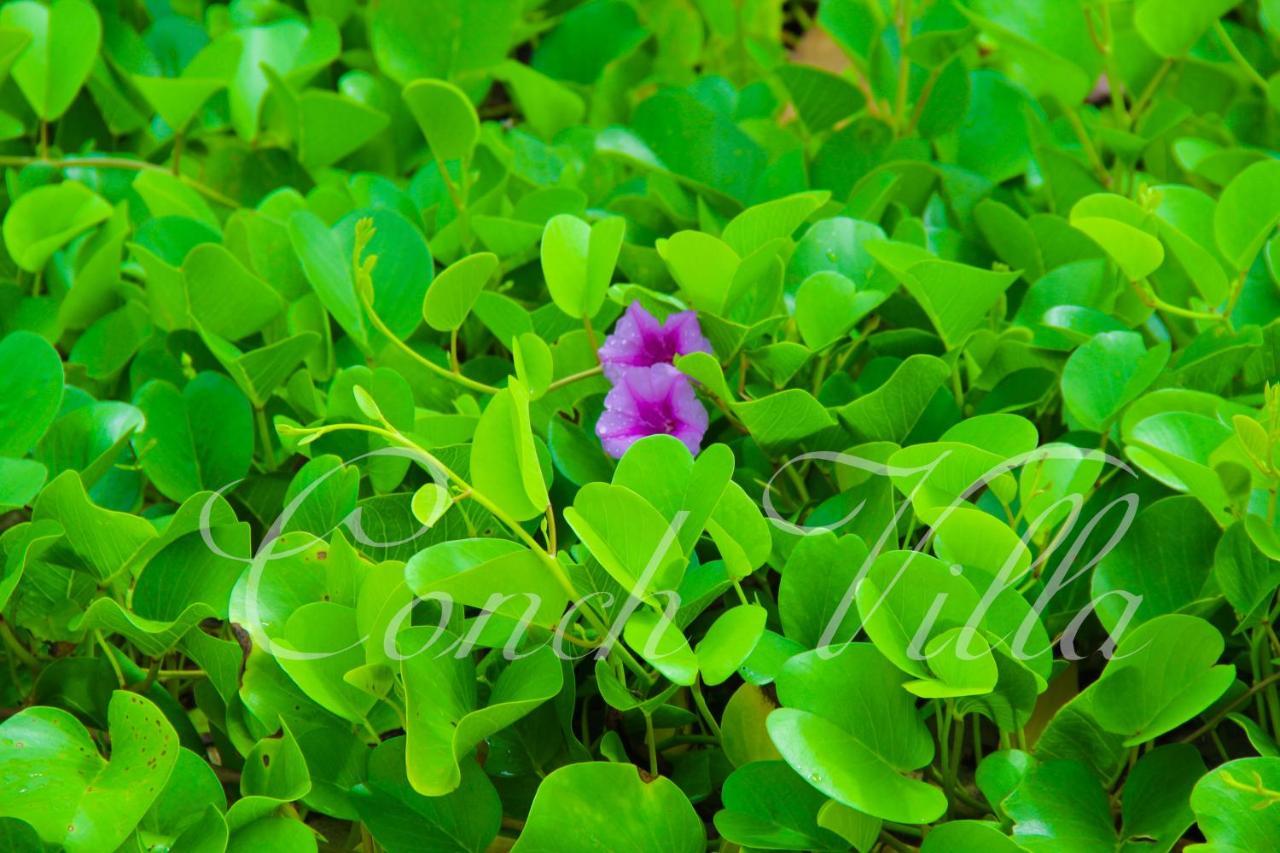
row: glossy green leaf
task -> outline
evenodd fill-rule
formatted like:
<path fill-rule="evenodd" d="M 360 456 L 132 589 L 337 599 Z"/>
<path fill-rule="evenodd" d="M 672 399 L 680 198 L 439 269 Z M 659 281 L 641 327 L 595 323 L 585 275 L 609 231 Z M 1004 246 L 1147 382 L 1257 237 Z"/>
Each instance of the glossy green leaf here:
<path fill-rule="evenodd" d="M 205 373 L 188 382 L 181 391 L 163 380 L 156 380 L 140 389 L 135 401 L 148 423 L 132 440 L 144 470 L 162 492 L 172 499 L 180 501 L 205 488 L 219 490 L 231 485 L 246 474 L 252 459 L 254 443 L 252 413 L 248 402 L 235 385 L 220 374 Z"/>
<path fill-rule="evenodd" d="M 12 66 L 11 72 L 27 101 L 42 121 L 52 121 L 60 118 L 67 110 L 90 74 L 102 39 L 102 23 L 96 8 L 84 0 L 59 0 L 49 5 L 27 0 L 7 4 L 0 14 L 0 26 L 13 27 L 29 34 L 31 40 Z"/>
<path fill-rule="evenodd" d="M 1107 332 L 1094 336 L 1072 354 L 1063 370 L 1062 389 L 1064 400 L 1084 426 L 1097 431 L 1104 431 L 1126 405 L 1150 385 L 1163 369 L 1169 358 L 1169 347 L 1161 344 L 1147 350 L 1139 333 L 1126 332 Z"/>
<path fill-rule="evenodd" d="M 434 157 L 441 163 L 453 160 L 469 161 L 479 138 L 479 121 L 474 107 L 464 93 L 454 85 L 442 80 L 416 80 L 405 87 L 403 98 L 426 138 Z"/>
<path fill-rule="evenodd" d="M 561 214 L 548 221 L 542 237 L 541 260 L 543 273 L 552 299 L 559 308 L 571 317 L 592 317 L 599 311 L 613 274 L 625 231 L 625 220 L 613 216 L 590 225 L 570 214 Z"/>
<path fill-rule="evenodd" d="M 1191 807 L 1195 812 L 1197 823 L 1209 843 L 1205 847 L 1235 850 L 1246 850 L 1268 845 L 1280 830 L 1280 813 L 1268 807 L 1273 801 L 1271 794 L 1280 784 L 1280 759 L 1268 757 L 1238 759 L 1223 764 L 1206 774 L 1196 785 L 1191 795 Z"/>
<path fill-rule="evenodd" d="M 695 853 L 704 849 L 706 841 L 704 827 L 683 792 L 666 777 L 644 780 L 634 767 L 603 762 L 586 762 L 563 767 L 550 774 L 541 784 L 531 806 L 528 821 L 513 849 L 519 853 L 554 850 L 574 853 L 607 849 L 624 849 L 652 853 Z"/>
<path fill-rule="evenodd" d="M 561 664 L 548 647 L 509 664 L 495 682 L 486 703 L 481 704 L 476 691 L 474 664 L 469 659 L 456 657 L 442 641 L 429 648 L 425 644 L 436 632 L 415 628 L 400 635 L 402 651 L 401 671 L 406 693 L 407 739 L 406 744 L 407 776 L 414 789 L 425 796 L 442 796 L 458 789 L 462 782 L 460 762 L 478 743 L 515 722 L 560 691 L 562 680 Z"/>
<path fill-rule="evenodd" d="M 437 276 L 428 289 L 422 305 L 422 315 L 428 325 L 439 331 L 452 331 L 460 327 L 470 313 L 477 297 L 498 267 L 498 257 L 491 253 L 484 252 L 468 256 L 453 263 Z"/>
<path fill-rule="evenodd" d="M 6 336 L 0 343 L 0 456 L 21 457 L 37 443 L 52 423 L 62 401 L 64 380 L 58 354 L 46 340 L 32 333 L 20 331 Z"/>
<path fill-rule="evenodd" d="M 133 693 L 118 691 L 112 694 L 109 709 L 109 725 L 114 747 L 109 760 L 103 758 L 84 726 L 66 711 L 44 707 L 28 709 L 0 724 L 0 754 L 5 768 L 0 815 L 20 817 L 35 828 L 43 841 L 72 851 L 114 849 L 125 841 L 162 791 L 178 759 L 178 740 L 173 728 L 151 701 Z"/>
<path fill-rule="evenodd" d="M 80 233 L 107 219 L 111 214 L 111 206 L 101 197 L 80 183 L 68 182 L 38 187 L 22 195 L 6 213 L 3 224 L 4 241 L 9 253 L 22 269 L 32 272 L 41 271 L 52 255 Z M 61 0 L 64 6 L 80 6 L 80 0 Z M 14 5 L 38 5 L 32 2 Z"/>
<path fill-rule="evenodd" d="M 1273 233 L 1280 218 L 1280 206 L 1276 201 L 1276 192 L 1280 185 L 1280 165 L 1267 159 L 1248 167 L 1235 176 L 1223 191 L 1214 215 L 1214 229 L 1218 248 L 1237 271 L 1243 272 L 1250 267 L 1262 246 Z"/>
<path fill-rule="evenodd" d="M 495 394 L 486 407 L 477 425 L 471 453 L 471 466 L 476 487 L 514 517 L 522 521 L 540 514 L 545 510 L 548 498 L 537 456 L 530 424 L 528 392 L 522 384 L 513 381 L 508 388 Z"/>
<path fill-rule="evenodd" d="M 1208 622 L 1191 616 L 1172 614 L 1157 617 L 1125 633 L 1103 675 L 1091 688 L 1094 714 L 1105 729 L 1126 736 L 1125 744 L 1130 746 L 1151 740 L 1194 717 L 1216 700 L 1231 684 L 1236 670 L 1230 665 L 1215 665 L 1223 646 L 1222 636 Z"/>
<path fill-rule="evenodd" d="M 784 707 L 768 716 L 769 734 L 789 765 L 819 790 L 846 805 L 876 817 L 910 823 L 929 823 L 945 811 L 945 799 L 938 789 L 900 774 L 930 762 L 934 747 L 916 712 L 913 698 L 901 688 L 905 678 L 868 644 L 851 644 L 832 657 L 813 651 L 790 659 L 778 680 L 778 695 Z"/>

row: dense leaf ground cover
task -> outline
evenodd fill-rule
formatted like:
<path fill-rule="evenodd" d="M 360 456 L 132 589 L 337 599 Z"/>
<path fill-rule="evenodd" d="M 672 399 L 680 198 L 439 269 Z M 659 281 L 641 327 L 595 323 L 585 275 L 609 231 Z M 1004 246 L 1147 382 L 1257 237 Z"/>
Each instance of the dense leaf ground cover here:
<path fill-rule="evenodd" d="M 1280 849 L 1280 518 L 1280 237 L 1280 4 L 1272 0 L 256 0 L 16 0 L 0 4 L 0 168 L 4 168 L 0 311 L 0 848 L 11 850 L 697 851 L 701 850 L 1256 851 Z"/>

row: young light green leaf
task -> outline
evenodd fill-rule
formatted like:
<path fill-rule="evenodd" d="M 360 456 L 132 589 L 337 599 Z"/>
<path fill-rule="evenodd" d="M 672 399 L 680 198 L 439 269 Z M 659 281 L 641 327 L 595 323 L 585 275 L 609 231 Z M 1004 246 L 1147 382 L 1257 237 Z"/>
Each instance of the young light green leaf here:
<path fill-rule="evenodd" d="M 41 186 L 24 193 L 9 208 L 3 221 L 3 238 L 10 255 L 21 268 L 30 272 L 41 271 L 52 255 L 79 234 L 108 218 L 112 211 L 112 206 L 82 183 L 70 182 Z"/>
<path fill-rule="evenodd" d="M 470 313 L 476 299 L 499 266 L 498 257 L 490 252 L 481 252 L 459 259 L 439 274 L 428 289 L 422 307 L 423 318 L 430 327 L 439 331 L 453 331 L 460 327 Z"/>
<path fill-rule="evenodd" d="M 625 231 L 625 220 L 620 217 L 609 217 L 591 225 L 570 214 L 560 214 L 548 220 L 543 233 L 541 251 L 542 270 L 552 299 L 559 308 L 571 317 L 592 317 L 600 310 L 620 252 Z"/>
<path fill-rule="evenodd" d="M 479 121 L 475 108 L 465 93 L 453 84 L 443 80 L 422 79 L 411 82 L 403 89 L 403 98 L 426 138 L 434 157 L 441 165 L 452 160 L 459 160 L 468 164 L 479 138 Z"/>
<path fill-rule="evenodd" d="M 12 67 L 12 75 L 32 108 L 42 121 L 55 121 L 65 113 L 87 79 L 97 58 L 102 38 L 102 23 L 97 9 L 85 0 L 56 0 L 48 5 L 30 0 L 20 0 L 6 5 L 0 12 L 0 26 L 16 28 L 29 34 L 32 39 Z"/>

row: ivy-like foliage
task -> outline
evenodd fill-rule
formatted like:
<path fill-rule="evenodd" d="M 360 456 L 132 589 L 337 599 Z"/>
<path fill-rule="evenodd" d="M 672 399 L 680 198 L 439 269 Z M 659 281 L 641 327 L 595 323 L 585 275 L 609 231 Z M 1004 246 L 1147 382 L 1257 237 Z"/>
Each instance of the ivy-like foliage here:
<path fill-rule="evenodd" d="M 6 850 L 593 851 L 1260 851 L 1280 848 L 1280 389 L 1280 2 L 1251 0 L 11 0 L 0 4 L 0 169 L 4 170 L 0 272 L 0 846 Z"/>

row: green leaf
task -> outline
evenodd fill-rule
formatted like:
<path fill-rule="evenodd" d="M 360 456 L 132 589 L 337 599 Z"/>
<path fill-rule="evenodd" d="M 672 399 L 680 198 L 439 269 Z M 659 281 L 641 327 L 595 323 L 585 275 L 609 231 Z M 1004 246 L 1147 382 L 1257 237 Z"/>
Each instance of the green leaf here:
<path fill-rule="evenodd" d="M 242 141 L 251 142 L 257 137 L 264 103 L 271 88 L 270 80 L 272 73 L 290 84 L 305 81 L 338 57 L 341 47 L 339 33 L 331 21 L 319 17 L 310 28 L 300 19 L 275 20 L 259 26 L 243 27 L 221 37 L 239 39 L 243 46 L 235 73 L 229 82 L 228 93 L 231 124 Z"/>
<path fill-rule="evenodd" d="M 3 237 L 10 256 L 24 271 L 35 272 L 42 270 L 52 255 L 79 234 L 107 219 L 112 213 L 111 205 L 83 184 L 75 181 L 38 187 L 23 194 L 15 200 L 6 213 L 3 224 Z M 61 0 L 60 5 L 79 5 L 82 0 Z M 37 5 L 28 2 L 13 5 Z"/>
<path fill-rule="evenodd" d="M 798 227 L 830 200 L 831 194 L 825 191 L 814 191 L 795 194 L 749 207 L 737 215 L 724 227 L 722 238 L 739 256 L 746 257 L 776 239 L 790 237 Z"/>
<path fill-rule="evenodd" d="M 678 625 L 665 616 L 649 609 L 641 609 L 629 618 L 622 633 L 626 643 L 665 677 L 676 684 L 685 686 L 694 685 L 698 675 L 699 659 Z"/>
<path fill-rule="evenodd" d="M 402 631 L 398 638 L 402 652 L 401 671 L 406 697 L 407 738 L 406 753 L 408 779 L 415 790 L 426 796 L 441 796 L 457 790 L 462 783 L 461 760 L 480 742 L 506 728 L 560 692 L 562 684 L 562 664 L 548 646 L 510 663 L 495 680 L 486 704 L 482 706 L 477 696 L 475 667 L 470 658 L 460 658 L 441 641 L 429 647 L 427 643 L 438 634 L 434 629 L 414 628 Z"/>
<path fill-rule="evenodd" d="M 1139 333 L 1126 331 L 1116 331 L 1097 334 L 1073 352 L 1064 368 L 1061 381 L 1063 399 L 1073 414 L 1085 427 L 1098 432 L 1105 431 L 1124 407 L 1131 402 L 1155 380 L 1168 361 L 1170 353 L 1169 345 L 1163 342 L 1147 350 Z"/>
<path fill-rule="evenodd" d="M 228 833 L 224 816 L 226 796 L 219 782 L 208 764 L 193 751 L 183 748 L 180 752 L 178 762 L 168 784 L 142 824 L 144 831 L 171 840 L 171 850 L 221 850 L 226 846 Z"/>
<path fill-rule="evenodd" d="M 1181 268 L 1182 274 L 1209 305 L 1217 306 L 1229 295 L 1230 283 L 1216 248 L 1213 231 L 1213 222 L 1216 212 L 1216 201 L 1204 193 L 1189 187 L 1167 185 L 1154 189 L 1160 203 L 1155 210 L 1158 233 L 1167 250 L 1166 264 L 1153 275 L 1155 286 L 1162 291 L 1169 287 L 1166 269 L 1176 266 Z M 1178 287 L 1188 286 L 1179 280 Z"/>
<path fill-rule="evenodd" d="M 721 743 L 726 758 L 737 768 L 752 762 L 776 760 L 782 758 L 769 736 L 766 726 L 766 718 L 776 708 L 776 704 L 758 687 L 747 682 L 737 689 L 726 704 L 720 723 L 722 732 Z"/>
<path fill-rule="evenodd" d="M 78 474 L 69 470 L 52 480 L 39 495 L 32 510 L 32 522 L 50 519 L 56 521 L 65 532 L 64 546 L 69 548 L 82 567 L 101 580 L 110 577 L 156 535 L 154 526 L 142 517 L 103 508 L 91 501 Z M 67 591 L 64 587 L 59 594 L 65 598 Z M 69 559 L 64 553 L 61 559 Z"/>
<path fill-rule="evenodd" d="M 350 271 L 356 247 L 355 233 L 361 220 L 370 219 L 374 230 L 365 245 L 364 258 L 378 257 L 372 274 L 374 310 L 396 336 L 407 339 L 419 327 L 422 314 L 420 310 L 434 275 L 434 265 L 429 246 L 421 231 L 406 217 L 388 207 L 353 211 L 341 219 L 332 229 L 346 261 L 346 271 Z M 346 287 L 344 282 L 333 286 Z"/>
<path fill-rule="evenodd" d="M 848 845 L 839 836 L 819 826 L 819 813 L 827 799 L 781 761 L 759 761 L 742 766 L 726 779 L 721 793 L 724 809 L 715 814 L 715 828 L 726 839 L 736 844 L 757 849 L 846 850 Z"/>
<path fill-rule="evenodd" d="M 815 273 L 803 282 L 796 294 L 795 319 L 805 344 L 815 350 L 820 350 L 842 338 L 856 322 L 857 287 L 853 282 L 838 273 L 826 271 Z"/>
<path fill-rule="evenodd" d="M 1224 532 L 1215 549 L 1213 567 L 1213 574 L 1227 600 L 1240 616 L 1242 622 L 1262 616 L 1261 609 L 1275 589 L 1280 586 L 1280 561 L 1269 558 L 1249 538 L 1246 522 L 1235 522 Z"/>
<path fill-rule="evenodd" d="M 415 492 L 412 501 L 412 508 L 415 518 L 426 527 L 432 527 L 452 505 L 452 497 L 446 488 L 434 482 L 423 485 Z"/>
<path fill-rule="evenodd" d="M 1000 50 L 1007 51 L 1009 75 L 1039 95 L 1046 92 L 1057 96 L 1064 103 L 1078 103 L 1087 95 L 1102 67 L 1102 58 L 1091 47 L 1087 18 L 1050 0 L 1037 0 L 1012 6 L 986 0 L 979 0 L 971 5 L 975 23 L 1000 45 Z"/>
<path fill-rule="evenodd" d="M 601 762 L 570 763 L 550 773 L 538 786 L 525 826 L 512 849 L 514 853 L 593 853 L 600 850 L 626 850 L 641 853 L 701 853 L 706 846 L 704 825 L 685 795 L 670 779 L 661 776 L 645 781 L 634 766 Z"/>
<path fill-rule="evenodd" d="M 954 820 L 934 827 L 929 833 L 921 847 L 922 853 L 1015 853 L 1024 849 L 999 830 L 998 825 L 975 820 Z"/>
<path fill-rule="evenodd" d="M 684 444 L 671 436 L 657 435 L 643 438 L 632 445 L 619 463 L 612 477 L 613 485 L 629 488 L 653 506 L 673 526 L 679 513 L 686 513 L 677 530 L 677 540 L 686 554 L 693 550 L 705 527 L 716 512 L 725 513 L 726 523 L 742 536 L 745 544 L 756 543 L 752 550 L 761 563 L 767 555 L 768 541 L 764 543 L 765 555 L 759 555 L 759 525 L 749 515 L 756 507 L 742 505 L 750 499 L 734 496 L 722 511 L 721 504 L 730 485 L 734 464 L 732 452 L 724 445 L 711 445 L 695 459 Z M 735 518 L 728 519 L 730 508 Z"/>
<path fill-rule="evenodd" d="M 1057 712 L 1036 743 L 1034 756 L 1043 761 L 1066 760 L 1083 763 L 1103 784 L 1112 784 L 1123 768 L 1128 751 L 1123 744 L 1123 737 L 1105 730 L 1095 717 L 1093 710 L 1093 693 L 1086 690 L 1072 699 Z"/>
<path fill-rule="evenodd" d="M 102 23 L 96 8 L 84 0 L 57 0 L 49 5 L 26 0 L 5 4 L 0 14 L 0 26 L 13 27 L 30 34 L 31 40 L 12 66 L 12 74 L 27 101 L 40 119 L 47 122 L 59 119 L 68 109 L 88 77 L 97 57 L 102 39 Z"/>
<path fill-rule="evenodd" d="M 531 430 L 528 393 L 523 384 L 512 379 L 507 388 L 493 395 L 477 423 L 470 456 L 473 486 L 516 520 L 525 520 L 542 514 L 549 501 Z"/>
<path fill-rule="evenodd" d="M 598 441 L 580 426 L 562 418 L 556 417 L 551 420 L 548 430 L 548 447 L 556 469 L 571 482 L 582 487 L 588 483 L 611 480 L 614 468 L 612 461 L 604 453 Z"/>
<path fill-rule="evenodd" d="M 544 229 L 541 247 L 542 270 L 552 299 L 563 312 L 572 317 L 592 317 L 600 310 L 615 267 L 625 232 L 625 220 L 620 217 L 609 217 L 590 225 L 571 214 L 560 214 L 550 219 Z"/>
<path fill-rule="evenodd" d="M 932 677 L 928 659 L 919 645 L 930 636 L 966 625 L 979 600 L 976 592 L 966 580 L 953 574 L 947 565 L 928 555 L 910 551 L 882 553 L 874 562 L 856 589 L 857 606 L 867 635 L 888 660 L 905 672 L 925 681 Z M 917 638 L 918 627 L 929 625 L 929 633 Z M 934 606 L 935 595 L 945 590 L 947 597 Z M 933 618 L 926 622 L 926 615 L 931 613 Z"/>
<path fill-rule="evenodd" d="M 906 678 L 869 644 L 849 644 L 833 656 L 817 651 L 794 656 L 785 666 L 777 681 L 778 696 L 784 707 L 768 715 L 768 732 L 788 764 L 814 787 L 847 806 L 876 817 L 907 823 L 930 823 L 946 810 L 946 799 L 938 789 L 902 775 L 932 761 L 934 744 L 918 715 L 913 698 L 901 688 Z"/>
<path fill-rule="evenodd" d="M 0 342 L 0 456 L 22 457 L 39 441 L 52 424 L 62 402 L 64 381 L 61 360 L 57 352 L 46 340 L 31 332 L 19 331 L 5 336 Z"/>
<path fill-rule="evenodd" d="M 1125 746 L 1134 746 L 1151 740 L 1191 719 L 1206 709 L 1226 691 L 1234 679 L 1236 669 L 1231 665 L 1216 665 L 1225 644 L 1221 635 L 1210 623 L 1196 617 L 1176 613 L 1156 617 L 1125 633 L 1101 677 L 1090 688 L 1094 714 L 1101 725 L 1109 731 L 1125 736 Z"/>
<path fill-rule="evenodd" d="M 714 314 L 722 314 L 741 260 L 735 251 L 722 240 L 698 231 L 681 231 L 657 243 L 657 251 L 670 270 L 672 276 L 684 291 L 695 308 Z"/>
<path fill-rule="evenodd" d="M 1191 496 L 1174 496 L 1157 501 L 1141 510 L 1124 534 L 1109 551 L 1102 556 L 1093 574 L 1091 588 L 1099 620 L 1111 631 L 1125 630 L 1125 617 L 1132 617 L 1131 625 L 1140 624 L 1161 614 L 1191 611 L 1199 600 L 1213 597 L 1210 583 L 1216 550 L 1221 532 L 1212 516 Z M 1142 599 L 1134 611 L 1129 606 L 1129 595 Z M 1170 530 L 1178 530 L 1178 537 L 1169 536 Z"/>
<path fill-rule="evenodd" d="M 228 341 L 210 332 L 202 332 L 202 340 L 248 398 L 255 408 L 264 408 L 272 395 L 288 378 L 294 370 L 320 343 L 319 335 L 308 330 L 298 334 L 252 350 L 246 353 Z"/>
<path fill-rule="evenodd" d="M 865 104 L 865 99 L 856 87 L 846 78 L 812 66 L 788 63 L 779 66 L 776 73 L 789 94 L 800 118 L 811 134 L 823 133 L 857 113 Z"/>
<path fill-rule="evenodd" d="M 1083 853 L 1116 847 L 1116 838 L 1106 792 L 1085 765 L 1070 761 L 1053 761 L 1030 769 L 1016 789 L 1003 803 L 1003 808 L 1014 821 L 1014 837 L 1019 847 L 1031 851 L 1069 851 Z"/>
<path fill-rule="evenodd" d="M 148 420 L 145 428 L 134 436 L 133 444 L 143 470 L 159 490 L 172 500 L 182 501 L 201 489 L 221 490 L 244 477 L 251 465 L 254 443 L 252 413 L 249 403 L 232 382 L 220 374 L 203 373 L 187 383 L 181 391 L 165 380 L 155 380 L 140 388 L 134 402 Z"/>
<path fill-rule="evenodd" d="M 698 382 L 714 396 L 725 402 L 734 402 L 735 396 L 730 390 L 719 362 L 714 355 L 700 351 L 676 356 L 673 363 L 679 370 Z"/>
<path fill-rule="evenodd" d="M 716 619 L 696 647 L 697 665 L 704 682 L 711 687 L 726 681 L 751 654 L 763 633 L 767 616 L 765 609 L 758 605 L 743 604 L 727 610 Z"/>
<path fill-rule="evenodd" d="M 771 450 L 795 444 L 813 436 L 836 424 L 835 420 L 813 395 L 799 388 L 791 388 L 748 402 L 737 403 L 732 406 L 734 412 L 743 422 L 757 442 L 764 448 Z"/>
<path fill-rule="evenodd" d="M 573 506 L 564 509 L 565 520 L 604 568 L 628 592 L 642 598 L 655 590 L 675 590 L 685 566 L 678 533 L 650 502 L 625 486 L 591 482 L 578 491 Z"/>
<path fill-rule="evenodd" d="M 961 505 L 943 513 L 936 520 L 932 512 L 921 512 L 922 517 L 933 524 L 932 548 L 939 558 L 951 565 L 961 565 L 968 569 L 975 569 L 992 579 L 1003 578 L 1006 583 L 1017 582 L 1031 569 L 1033 555 L 1019 535 L 1006 524 L 989 513 Z M 974 583 L 979 587 L 985 585 L 985 579 L 977 578 Z"/>
<path fill-rule="evenodd" d="M 357 100 L 338 93 L 312 89 L 304 92 L 297 98 L 298 150 L 300 161 L 310 169 L 322 169 L 343 160 L 383 132 L 391 121 L 388 115 Z"/>
<path fill-rule="evenodd" d="M 0 513 L 7 512 L 30 504 L 46 482 L 48 475 L 48 469 L 37 461 L 0 457 Z"/>
<path fill-rule="evenodd" d="M 1136 30 L 1158 55 L 1171 58 L 1184 56 L 1216 21 L 1238 4 L 1240 0 L 1204 0 L 1185 6 L 1166 0 L 1139 0 L 1134 11 L 1134 25 Z"/>
<path fill-rule="evenodd" d="M 529 126 L 545 139 L 552 140 L 561 130 L 581 123 L 586 109 L 583 99 L 573 90 L 515 60 L 505 60 L 494 69 L 495 77 L 503 82 L 511 92 Z"/>
<path fill-rule="evenodd" d="M 243 46 L 238 38 L 219 38 L 204 46 L 185 67 L 179 77 L 162 77 L 137 74 L 132 76 L 133 83 L 170 128 L 176 133 L 183 133 L 192 120 L 214 94 L 224 90 L 235 71 Z"/>
<path fill-rule="evenodd" d="M 924 414 L 935 393 L 950 377 L 951 371 L 943 360 L 929 355 L 914 354 L 898 365 L 891 376 L 878 387 L 857 397 L 835 411 L 863 441 L 886 441 L 903 442 Z"/>
<path fill-rule="evenodd" d="M 0 724 L 0 761 L 7 771 L 0 786 L 0 816 L 15 816 L 32 825 L 45 843 L 62 846 L 70 852 L 115 849 L 126 840 L 163 789 L 178 759 L 178 740 L 174 729 L 155 705 L 133 692 L 115 691 L 110 698 L 108 723 L 113 747 L 110 760 L 103 759 L 85 727 L 68 712 L 48 707 L 28 708 Z"/>
<path fill-rule="evenodd" d="M 1112 194 L 1094 194 L 1079 200 L 1072 208 L 1070 218 L 1072 226 L 1086 234 L 1106 251 L 1129 281 L 1138 281 L 1146 278 L 1163 263 L 1165 256 L 1164 246 L 1154 234 L 1155 226 L 1153 217 L 1131 200 Z"/>
<path fill-rule="evenodd" d="M 205 243 L 194 248 L 187 256 L 182 266 L 190 315 L 200 326 L 230 341 L 237 341 L 257 331 L 282 312 L 285 306 L 278 292 L 248 269 L 224 247 L 213 243 Z"/>
<path fill-rule="evenodd" d="M 32 40 L 31 34 L 25 30 L 0 24 L 0 82 L 4 81 L 8 76 L 13 64 L 24 52 Z"/>
<path fill-rule="evenodd" d="M 120 635 L 126 638 L 142 653 L 157 659 L 172 651 L 183 637 L 203 620 L 216 617 L 214 609 L 203 602 L 195 602 L 171 620 L 146 619 L 128 611 L 112 598 L 100 598 L 95 600 L 85 613 L 71 622 L 70 626 L 73 631 L 84 632 L 99 630 L 107 634 Z"/>
<path fill-rule="evenodd" d="M 344 256 L 340 243 L 319 218 L 307 211 L 301 211 L 292 215 L 289 221 L 290 240 L 308 281 L 328 312 L 344 331 L 360 346 L 366 346 L 368 333 L 365 326 L 364 311 L 356 297 L 351 258 Z"/>
<path fill-rule="evenodd" d="M 441 165 L 453 159 L 468 163 L 479 139 L 479 121 L 475 108 L 466 94 L 456 86 L 444 80 L 415 80 L 404 88 L 402 95 L 410 111 L 426 138 L 434 157 Z"/>
<path fill-rule="evenodd" d="M 1214 231 L 1219 249 L 1231 265 L 1240 273 L 1247 271 L 1265 242 L 1273 234 L 1280 219 L 1280 162 L 1268 159 L 1247 167 L 1234 177 L 1223 191 L 1214 214 Z"/>
<path fill-rule="evenodd" d="M 935 259 L 915 251 L 904 256 L 899 244 L 881 243 L 868 246 L 868 250 L 886 267 L 919 304 L 948 347 L 957 346 L 984 321 L 1008 288 L 1018 277 L 1018 273 L 984 270 L 955 262 Z"/>
<path fill-rule="evenodd" d="M 405 583 L 414 594 L 423 598 L 442 593 L 455 603 L 475 607 L 519 621 L 531 620 L 538 625 L 554 626 L 564 611 L 568 596 L 547 566 L 533 551 L 508 540 L 486 539 L 454 539 L 429 546 L 413 556 L 404 568 Z"/>
<path fill-rule="evenodd" d="M 821 530 L 808 535 L 798 542 L 787 559 L 778 593 L 778 608 L 784 635 L 810 648 L 850 641 L 862 625 L 853 597 L 854 584 L 869 554 L 866 544 L 856 535 L 838 536 L 830 530 Z M 823 635 L 829 635 L 827 642 L 822 642 Z"/>
<path fill-rule="evenodd" d="M 1190 803 L 1200 829 L 1209 843 L 1204 848 L 1238 851 L 1266 849 L 1280 833 L 1280 811 L 1274 808 L 1274 792 L 1280 789 L 1280 758 L 1258 757 L 1237 759 L 1218 766 L 1199 780 L 1192 791 Z"/>
<path fill-rule="evenodd" d="M 1189 803 L 1194 786 L 1205 773 L 1205 764 L 1198 751 L 1190 744 L 1169 744 L 1146 752 L 1129 773 L 1124 787 L 1122 808 L 1123 822 L 1121 837 L 1126 845 L 1133 847 L 1150 845 L 1152 839 L 1165 849 L 1171 849 L 1195 819 Z"/>
<path fill-rule="evenodd" d="M 285 513 L 281 517 L 283 531 L 304 530 L 320 537 L 327 537 L 356 510 L 359 491 L 360 471 L 354 466 L 345 466 L 338 456 L 328 454 L 315 457 L 300 468 L 290 482 L 284 498 Z"/>
<path fill-rule="evenodd" d="M 376 700 L 344 680 L 344 674 L 366 662 L 354 608 L 330 601 L 316 601 L 304 605 L 288 615 L 282 635 L 272 643 L 282 649 L 277 653 L 278 663 L 303 692 L 323 708 L 344 719 L 357 723 L 367 718 Z"/>
<path fill-rule="evenodd" d="M 384 0 L 368 10 L 369 39 L 378 68 L 395 82 L 402 85 L 421 77 L 447 78 L 472 77 L 501 61 L 511 45 L 521 8 L 514 0 L 505 0 L 484 8 L 452 0 L 397 0 Z"/>
<path fill-rule="evenodd" d="M 483 252 L 464 257 L 453 263 L 437 276 L 428 289 L 423 301 L 422 312 L 423 318 L 430 327 L 439 331 L 452 331 L 458 329 L 467 318 L 478 296 L 499 266 L 498 256 L 488 252 Z"/>
<path fill-rule="evenodd" d="M 459 787 L 447 795 L 436 797 L 423 797 L 412 788 L 406 774 L 406 738 L 398 737 L 379 744 L 370 755 L 367 778 L 352 789 L 352 799 L 360 817 L 380 845 L 390 853 L 410 853 L 424 847 L 450 853 L 482 853 L 499 833 L 502 814 L 502 804 L 492 784 L 476 761 L 461 762 L 461 781 Z"/>
<path fill-rule="evenodd" d="M 282 801 L 292 801 L 305 796 L 311 788 L 312 784 L 305 757 L 288 725 L 282 724 L 280 738 L 270 737 L 259 740 L 245 757 L 245 767 L 240 780 L 240 793 L 246 797 L 267 797 Z"/>
<path fill-rule="evenodd" d="M 754 500 L 735 482 L 728 482 L 725 487 L 706 526 L 725 562 L 726 571 L 731 579 L 736 580 L 746 577 L 765 563 L 772 551 L 771 527 Z"/>
<path fill-rule="evenodd" d="M 545 393 L 553 378 L 554 366 L 551 349 L 543 339 L 533 332 L 520 334 L 512 343 L 512 353 L 517 376 L 527 386 L 531 399 L 540 399 Z"/>

